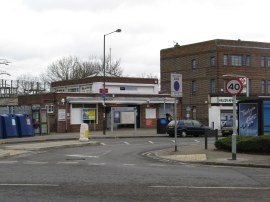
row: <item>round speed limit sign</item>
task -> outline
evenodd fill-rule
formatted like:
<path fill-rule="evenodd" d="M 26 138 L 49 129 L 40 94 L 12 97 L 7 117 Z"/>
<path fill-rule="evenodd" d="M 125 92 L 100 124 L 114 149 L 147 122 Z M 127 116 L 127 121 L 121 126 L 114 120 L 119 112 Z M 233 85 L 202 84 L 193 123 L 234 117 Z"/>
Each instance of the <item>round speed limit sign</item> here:
<path fill-rule="evenodd" d="M 237 78 L 233 78 L 229 80 L 226 83 L 226 90 L 229 94 L 233 95 L 237 95 L 237 94 L 241 93 L 242 89 L 243 89 L 243 85 L 241 81 Z"/>

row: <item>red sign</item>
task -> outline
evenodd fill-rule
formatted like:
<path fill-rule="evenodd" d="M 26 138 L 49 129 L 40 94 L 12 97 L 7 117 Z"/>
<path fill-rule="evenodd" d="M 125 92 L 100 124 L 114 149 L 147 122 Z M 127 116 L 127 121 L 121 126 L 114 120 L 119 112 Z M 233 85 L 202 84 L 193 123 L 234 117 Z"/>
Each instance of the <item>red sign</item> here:
<path fill-rule="evenodd" d="M 99 89 L 99 93 L 102 93 L 100 94 L 104 93 L 108 93 L 108 89 L 106 88 L 104 89 Z M 104 92 L 104 90 L 105 90 L 105 91 Z"/>
<path fill-rule="evenodd" d="M 237 78 L 233 78 L 229 80 L 228 80 L 226 84 L 226 90 L 229 94 L 233 95 L 237 95 L 237 94 L 241 93 L 242 89 L 243 89 L 243 85 L 241 81 Z"/>

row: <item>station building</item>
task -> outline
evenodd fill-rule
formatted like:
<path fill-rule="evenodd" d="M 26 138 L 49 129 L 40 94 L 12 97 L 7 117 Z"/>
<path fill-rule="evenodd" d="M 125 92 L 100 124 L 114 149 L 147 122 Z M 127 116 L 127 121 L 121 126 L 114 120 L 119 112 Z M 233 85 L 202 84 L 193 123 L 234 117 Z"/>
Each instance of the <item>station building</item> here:
<path fill-rule="evenodd" d="M 47 93 L 32 95 L 24 95 L 18 97 L 19 105 L 26 106 L 31 106 L 33 115 L 33 119 L 41 124 L 40 130 L 54 132 L 79 132 L 81 123 L 89 123 L 89 130 L 102 130 L 103 126 L 104 114 L 105 116 L 105 126 L 107 130 L 124 127 L 149 128 L 156 128 L 158 118 L 165 118 L 165 113 L 173 114 L 174 100 L 169 94 L 159 94 L 159 84 L 158 79 L 148 78 L 114 77 L 110 77 L 94 76 L 76 80 L 59 81 L 51 83 L 51 92 Z M 105 94 L 103 91 L 103 84 L 105 80 Z M 47 123 L 43 129 L 42 125 L 45 120 Z M 44 111 L 48 112 L 46 114 L 42 113 Z M 177 105 L 180 106 L 180 101 Z"/>
<path fill-rule="evenodd" d="M 227 40 L 218 39 L 186 45 L 179 45 L 177 44 L 173 47 L 160 50 L 160 57 L 161 93 L 170 93 L 170 77 L 171 73 L 175 73 L 182 74 L 183 88 L 183 96 L 181 101 L 182 105 L 181 110 L 182 118 L 188 118 L 197 119 L 210 126 L 214 126 L 215 129 L 219 129 L 224 122 L 232 117 L 232 96 L 228 94 L 225 88 L 226 83 L 230 77 L 236 76 L 240 78 L 245 86 L 244 94 L 238 95 L 237 100 L 245 99 L 248 96 L 255 99 L 262 96 L 270 96 L 270 43 L 248 41 L 236 40 Z M 249 82 L 246 82 L 248 78 Z"/>

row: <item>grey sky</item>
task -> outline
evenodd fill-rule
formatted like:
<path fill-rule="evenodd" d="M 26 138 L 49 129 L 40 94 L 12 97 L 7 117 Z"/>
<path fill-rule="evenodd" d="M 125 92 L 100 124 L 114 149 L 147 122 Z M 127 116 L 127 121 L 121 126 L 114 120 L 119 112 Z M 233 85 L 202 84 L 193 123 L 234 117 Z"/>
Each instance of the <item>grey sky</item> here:
<path fill-rule="evenodd" d="M 135 76 L 145 73 L 159 76 L 160 58 L 159 59 L 160 49 L 172 47 L 174 41 L 181 45 L 219 38 L 224 39 L 238 39 L 254 41 L 270 42 L 270 30 L 268 26 L 269 0 L 170 0 L 52 0 L 0 0 L 0 17 L 1 21 L 0 42 L 0 59 L 4 58 L 12 62 L 9 66 L 0 65 L 0 69 L 11 73 L 11 77 L 0 75 L 0 78 L 14 78 L 22 74 L 30 74 L 37 76 L 44 71 L 52 62 L 65 56 L 76 56 L 82 59 L 86 59 L 91 55 L 102 57 L 103 53 L 103 35 L 119 28 L 123 29 L 121 33 L 115 33 L 106 37 L 106 52 L 108 53 L 110 47 L 113 59 L 121 59 L 121 65 L 124 70 L 124 75 Z"/>

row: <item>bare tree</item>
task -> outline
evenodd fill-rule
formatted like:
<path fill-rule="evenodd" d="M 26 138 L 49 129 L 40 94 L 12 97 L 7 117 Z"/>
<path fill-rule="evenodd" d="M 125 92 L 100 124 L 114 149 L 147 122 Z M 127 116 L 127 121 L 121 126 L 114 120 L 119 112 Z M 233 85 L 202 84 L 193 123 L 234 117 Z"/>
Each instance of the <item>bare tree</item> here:
<path fill-rule="evenodd" d="M 22 75 L 16 78 L 17 82 L 17 90 L 18 94 L 22 95 L 23 94 L 37 94 L 42 92 L 47 91 L 49 90 L 48 85 L 45 83 L 41 83 L 40 79 L 37 77 L 27 74 L 23 75 Z"/>
<path fill-rule="evenodd" d="M 41 80 L 44 81 L 50 82 L 66 80 L 85 78 L 85 77 L 99 75 L 103 75 L 103 58 L 99 59 L 94 56 L 90 56 L 88 60 L 84 61 L 80 61 L 77 57 L 73 57 L 69 56 L 71 57 L 64 57 L 60 59 L 48 66 L 46 72 L 41 75 Z M 105 63 L 105 70 L 107 75 L 116 76 L 121 76 L 123 71 L 120 66 L 120 60 L 112 61 L 109 60 L 109 57 L 107 57 Z"/>

